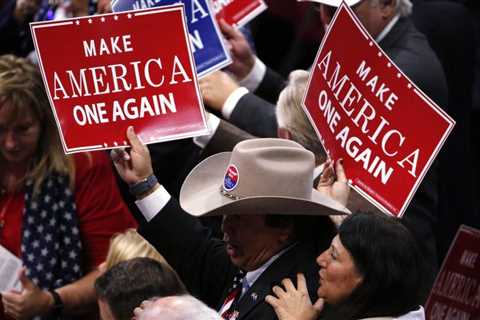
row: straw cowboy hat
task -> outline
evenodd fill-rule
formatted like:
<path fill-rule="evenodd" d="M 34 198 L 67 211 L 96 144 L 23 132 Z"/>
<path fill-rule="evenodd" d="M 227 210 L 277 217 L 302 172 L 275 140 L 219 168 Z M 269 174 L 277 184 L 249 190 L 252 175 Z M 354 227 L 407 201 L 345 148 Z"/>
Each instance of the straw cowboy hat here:
<path fill-rule="evenodd" d="M 337 202 L 313 189 L 314 155 L 299 144 L 290 140 L 278 139 L 250 139 L 241 142 L 236 145 L 232 152 L 225 152 L 214 155 L 206 159 L 194 168 L 183 183 L 180 193 L 180 204 L 184 210 L 192 215 L 197 216 L 233 214 L 275 214 L 322 215 L 345 214 L 350 213 L 347 209 Z"/>

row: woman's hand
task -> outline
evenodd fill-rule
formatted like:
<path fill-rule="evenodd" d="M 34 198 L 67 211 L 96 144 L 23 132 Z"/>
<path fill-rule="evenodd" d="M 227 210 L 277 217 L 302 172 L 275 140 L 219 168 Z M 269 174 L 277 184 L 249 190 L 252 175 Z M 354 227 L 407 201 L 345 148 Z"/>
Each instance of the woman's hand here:
<path fill-rule="evenodd" d="M 337 201 L 346 207 L 347 205 L 350 192 L 350 187 L 348 186 L 347 179 L 343 165 L 343 159 L 338 159 L 335 165 L 335 171 L 333 167 L 335 163 L 331 160 L 328 160 L 325 164 L 324 169 L 320 177 L 319 183 L 317 187 L 317 190 L 325 195 L 330 197 Z"/>
<path fill-rule="evenodd" d="M 324 303 L 323 299 L 318 299 L 313 305 L 309 296 L 304 275 L 302 274 L 297 274 L 297 289 L 293 284 L 290 279 L 284 279 L 282 282 L 284 288 L 277 286 L 273 287 L 272 291 L 274 292 L 275 296 L 269 295 L 264 300 L 272 306 L 279 320 L 316 320 L 319 316 L 323 308 Z"/>
<path fill-rule="evenodd" d="M 24 289 L 20 292 L 12 290 L 11 291 L 2 293 L 2 301 L 4 308 L 6 314 L 15 319 L 19 319 L 24 320 L 33 318 L 35 316 L 47 314 L 53 305 L 53 298 L 50 293 L 41 289 L 25 275 L 26 269 L 22 268 L 19 274 L 19 279 Z"/>
<path fill-rule="evenodd" d="M 324 169 L 322 173 L 317 187 L 317 191 L 318 191 L 331 198 L 332 198 L 340 203 L 346 208 L 349 200 L 350 192 L 350 187 L 347 182 L 347 178 L 344 170 L 343 163 L 343 159 L 338 159 L 335 165 L 335 171 L 333 167 L 334 165 L 333 160 L 329 160 L 325 162 Z M 338 227 L 348 215 L 331 215 L 330 218 L 335 224 Z"/>

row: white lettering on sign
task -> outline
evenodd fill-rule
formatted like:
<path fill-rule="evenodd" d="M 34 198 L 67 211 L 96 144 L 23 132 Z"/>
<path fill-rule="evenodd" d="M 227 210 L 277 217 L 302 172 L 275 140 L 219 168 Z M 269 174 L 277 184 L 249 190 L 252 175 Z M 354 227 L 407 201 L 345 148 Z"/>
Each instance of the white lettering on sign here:
<path fill-rule="evenodd" d="M 374 75 L 367 81 L 371 68 L 367 66 L 365 61 L 362 61 L 357 70 L 357 76 L 365 82 L 366 80 L 366 86 L 370 88 L 371 92 L 375 94 L 379 101 L 383 103 L 386 108 L 391 111 L 394 103 L 398 100 L 398 96 L 394 93 L 383 83 L 379 83 L 379 79 L 378 75 Z M 384 96 L 387 95 L 387 97 Z"/>
<path fill-rule="evenodd" d="M 432 291 L 435 294 L 452 300 L 467 306 L 470 306 L 476 308 L 480 307 L 480 286 L 477 279 L 468 277 L 466 275 L 450 271 L 444 271 L 439 276 Z"/>
<path fill-rule="evenodd" d="M 98 56 L 116 54 L 126 52 L 132 52 L 133 50 L 131 46 L 132 44 L 131 39 L 131 35 L 127 34 L 128 35 L 110 37 L 109 39 L 100 38 L 97 43 L 95 40 L 84 40 L 83 43 L 84 53 L 86 57 Z"/>
<path fill-rule="evenodd" d="M 460 310 L 452 306 L 447 305 L 436 301 L 433 305 L 431 309 L 430 314 L 428 319 L 431 320 L 474 320 L 470 317 L 472 316 L 468 311 Z"/>
<path fill-rule="evenodd" d="M 149 8 L 156 6 L 161 0 L 138 0 L 133 3 L 133 9 L 135 10 Z"/>
<path fill-rule="evenodd" d="M 378 145 L 382 152 L 374 155 L 372 150 L 364 145 L 363 138 L 352 135 L 348 126 L 341 129 L 336 135 L 336 139 L 340 141 L 341 145 L 355 161 L 363 163 L 363 168 L 375 177 L 380 179 L 383 184 L 387 183 L 394 170 L 386 164 L 382 157 L 398 158 L 397 164 L 415 178 L 417 174 L 417 168 L 420 152 L 419 148 L 405 150 L 406 137 L 400 130 L 393 128 L 388 120 L 383 116 L 379 114 L 346 73 L 342 71 L 341 63 L 332 60 L 332 51 L 328 51 L 317 65 L 331 92 L 336 99 L 338 106 L 328 98 L 328 92 L 324 90 L 319 94 L 318 101 L 319 108 L 326 120 L 330 130 L 333 134 L 341 118 L 337 106 L 349 117 L 352 122 L 373 144 Z M 371 91 L 376 99 L 385 106 L 387 110 L 391 111 L 399 97 L 376 75 L 372 75 L 372 69 L 363 60 L 356 70 L 356 74 L 367 90 Z"/>
<path fill-rule="evenodd" d="M 222 10 L 225 6 L 227 6 L 233 2 L 233 0 L 212 0 L 212 3 L 214 11 L 216 14 Z"/>
<path fill-rule="evenodd" d="M 191 23 L 195 23 L 201 19 L 205 18 L 209 15 L 208 14 L 207 8 L 203 7 L 199 1 L 197 0 L 192 0 L 191 4 L 192 16 Z"/>
<path fill-rule="evenodd" d="M 81 126 L 112 122 L 129 119 L 139 119 L 148 116 L 153 117 L 177 112 L 176 102 L 173 93 L 159 94 L 148 97 L 142 97 L 139 99 L 133 98 L 129 98 L 124 101 L 113 100 L 113 106 L 111 114 L 105 109 L 106 105 L 102 102 L 94 104 L 84 105 L 76 105 L 73 109 L 73 117 L 76 123 Z"/>
<path fill-rule="evenodd" d="M 460 264 L 469 268 L 474 269 L 475 267 L 476 261 L 478 257 L 478 252 L 474 252 L 467 250 L 465 250 L 462 254 L 460 261 Z"/>
<path fill-rule="evenodd" d="M 92 96 L 142 89 L 147 85 L 154 87 L 160 87 L 164 85 L 166 80 L 170 84 L 175 84 L 179 82 L 184 83 L 192 81 L 182 63 L 178 57 L 174 55 L 172 63 L 171 73 L 164 69 L 161 58 L 152 58 L 144 62 L 140 61 L 129 62 L 127 65 L 117 64 L 84 68 L 77 71 L 69 70 L 65 70 L 65 75 L 61 78 L 57 72 L 53 73 L 53 100 L 74 98 L 93 95 Z M 128 80 L 126 76 L 129 72 L 134 74 L 134 79 Z"/>
<path fill-rule="evenodd" d="M 195 53 L 197 49 L 203 49 L 204 47 L 203 41 L 201 37 L 200 33 L 198 30 L 194 30 L 193 33 L 189 33 L 189 38 L 192 45 L 192 53 Z"/>
<path fill-rule="evenodd" d="M 83 126 L 87 124 L 109 123 L 109 121 L 106 116 L 107 112 L 105 109 L 105 103 L 101 102 L 94 104 L 81 106 L 77 104 L 73 109 L 73 115 L 75 120 L 79 125 Z"/>

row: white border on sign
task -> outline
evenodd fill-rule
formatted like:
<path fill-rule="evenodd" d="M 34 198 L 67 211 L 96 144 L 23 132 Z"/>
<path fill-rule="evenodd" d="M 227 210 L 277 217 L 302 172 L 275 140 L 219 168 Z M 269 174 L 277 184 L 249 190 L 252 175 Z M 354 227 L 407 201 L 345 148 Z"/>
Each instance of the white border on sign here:
<path fill-rule="evenodd" d="M 191 66 L 194 80 L 194 84 L 199 108 L 203 123 L 203 129 L 184 134 L 168 135 L 158 139 L 146 142 L 148 144 L 209 134 L 211 133 L 206 120 L 205 110 L 198 85 L 198 79 L 195 62 L 194 62 L 191 48 L 191 44 L 189 40 L 186 17 L 183 3 L 173 5 L 144 9 L 127 11 L 80 17 L 66 19 L 61 21 L 46 21 L 30 23 L 30 27 L 34 44 L 36 50 L 43 82 L 45 86 L 47 95 L 53 112 L 65 154 L 72 154 L 78 152 L 111 149 L 118 148 L 115 146 L 106 147 L 103 145 L 97 145 L 69 148 L 66 144 L 60 122 L 58 118 L 53 100 L 50 93 L 50 89 L 46 80 L 46 76 L 43 65 L 42 57 L 39 49 L 35 32 L 36 29 L 74 24 L 75 21 L 82 20 L 95 19 L 110 16 L 127 16 L 133 14 L 133 16 L 151 14 L 156 14 L 165 12 L 180 11 L 182 18 L 182 23 L 186 41 Z"/>
<path fill-rule="evenodd" d="M 225 39 L 221 33 L 217 24 L 215 20 L 215 15 L 213 10 L 211 7 L 210 0 L 205 0 L 209 14 L 210 22 L 213 26 L 219 41 L 223 52 L 226 58 L 226 60 L 209 68 L 204 70 L 200 73 L 197 73 L 199 79 L 200 79 L 209 74 L 213 72 L 221 69 L 229 65 L 233 62 L 229 50 L 226 49 Z M 173 6 L 174 5 L 162 5 L 160 6 L 156 6 L 145 9 L 144 10 Z M 112 8 L 114 8 L 117 3 L 122 0 L 112 0 Z M 114 13 L 122 13 L 128 11 L 117 11 Z M 185 5 L 181 2 L 178 2 L 178 4 Z M 187 25 L 188 27 L 188 20 Z"/>
<path fill-rule="evenodd" d="M 260 14 L 268 8 L 268 7 L 264 1 L 263 0 L 259 0 L 259 6 L 252 11 L 241 19 L 240 19 L 236 25 L 234 26 L 239 28 L 244 26 Z"/>
<path fill-rule="evenodd" d="M 218 64 L 207 69 L 198 74 L 198 78 L 200 79 L 208 74 L 221 69 L 233 63 L 229 50 L 226 49 L 226 44 L 223 36 L 220 30 L 216 21 L 214 10 L 211 8 L 210 0 L 206 0 L 207 7 L 209 14 L 210 19 L 222 48 L 224 54 L 228 59 L 220 64 Z"/>
<path fill-rule="evenodd" d="M 361 187 L 353 184 L 352 179 L 348 181 L 349 186 L 358 192 L 378 208 L 382 211 L 390 215 L 401 218 L 404 214 L 406 209 L 410 203 L 415 193 L 427 172 L 454 126 L 455 122 L 446 112 L 439 107 L 412 81 L 403 73 L 383 50 L 383 49 L 379 47 L 380 51 L 397 70 L 400 74 L 410 82 L 415 93 L 422 99 L 449 124 L 447 129 L 432 153 L 416 180 L 402 207 L 399 210 L 398 215 L 388 209 L 362 189 Z M 325 43 L 329 36 L 333 25 L 342 9 L 346 9 L 347 12 L 366 39 L 376 43 L 376 41 L 372 38 L 353 12 L 343 0 L 341 4 L 337 9 L 333 18 L 323 38 L 314 61 L 317 61 Z M 305 106 L 305 102 L 308 90 L 306 90 L 302 100 L 302 107 L 308 118 L 311 123 L 314 123 L 313 119 Z M 311 82 L 314 68 L 310 73 L 307 85 L 308 89 Z M 315 125 L 313 125 L 318 137 L 322 137 Z M 320 139 L 321 143 L 325 150 L 327 149 L 324 144 L 321 138 Z"/>

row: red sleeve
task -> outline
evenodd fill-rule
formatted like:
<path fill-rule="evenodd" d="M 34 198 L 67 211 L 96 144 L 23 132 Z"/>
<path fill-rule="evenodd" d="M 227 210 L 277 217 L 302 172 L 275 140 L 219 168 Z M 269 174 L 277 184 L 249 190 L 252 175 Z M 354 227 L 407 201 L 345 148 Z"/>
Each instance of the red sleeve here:
<path fill-rule="evenodd" d="M 122 199 L 116 183 L 111 162 L 105 152 L 102 151 L 90 152 L 91 158 L 89 161 L 87 154 L 74 154 L 76 170 L 75 179 L 75 201 L 79 218 L 80 228 L 84 253 L 84 262 L 88 272 L 105 260 L 108 249 L 110 239 L 114 233 L 122 232 L 128 228 L 136 228 L 136 223 Z"/>

